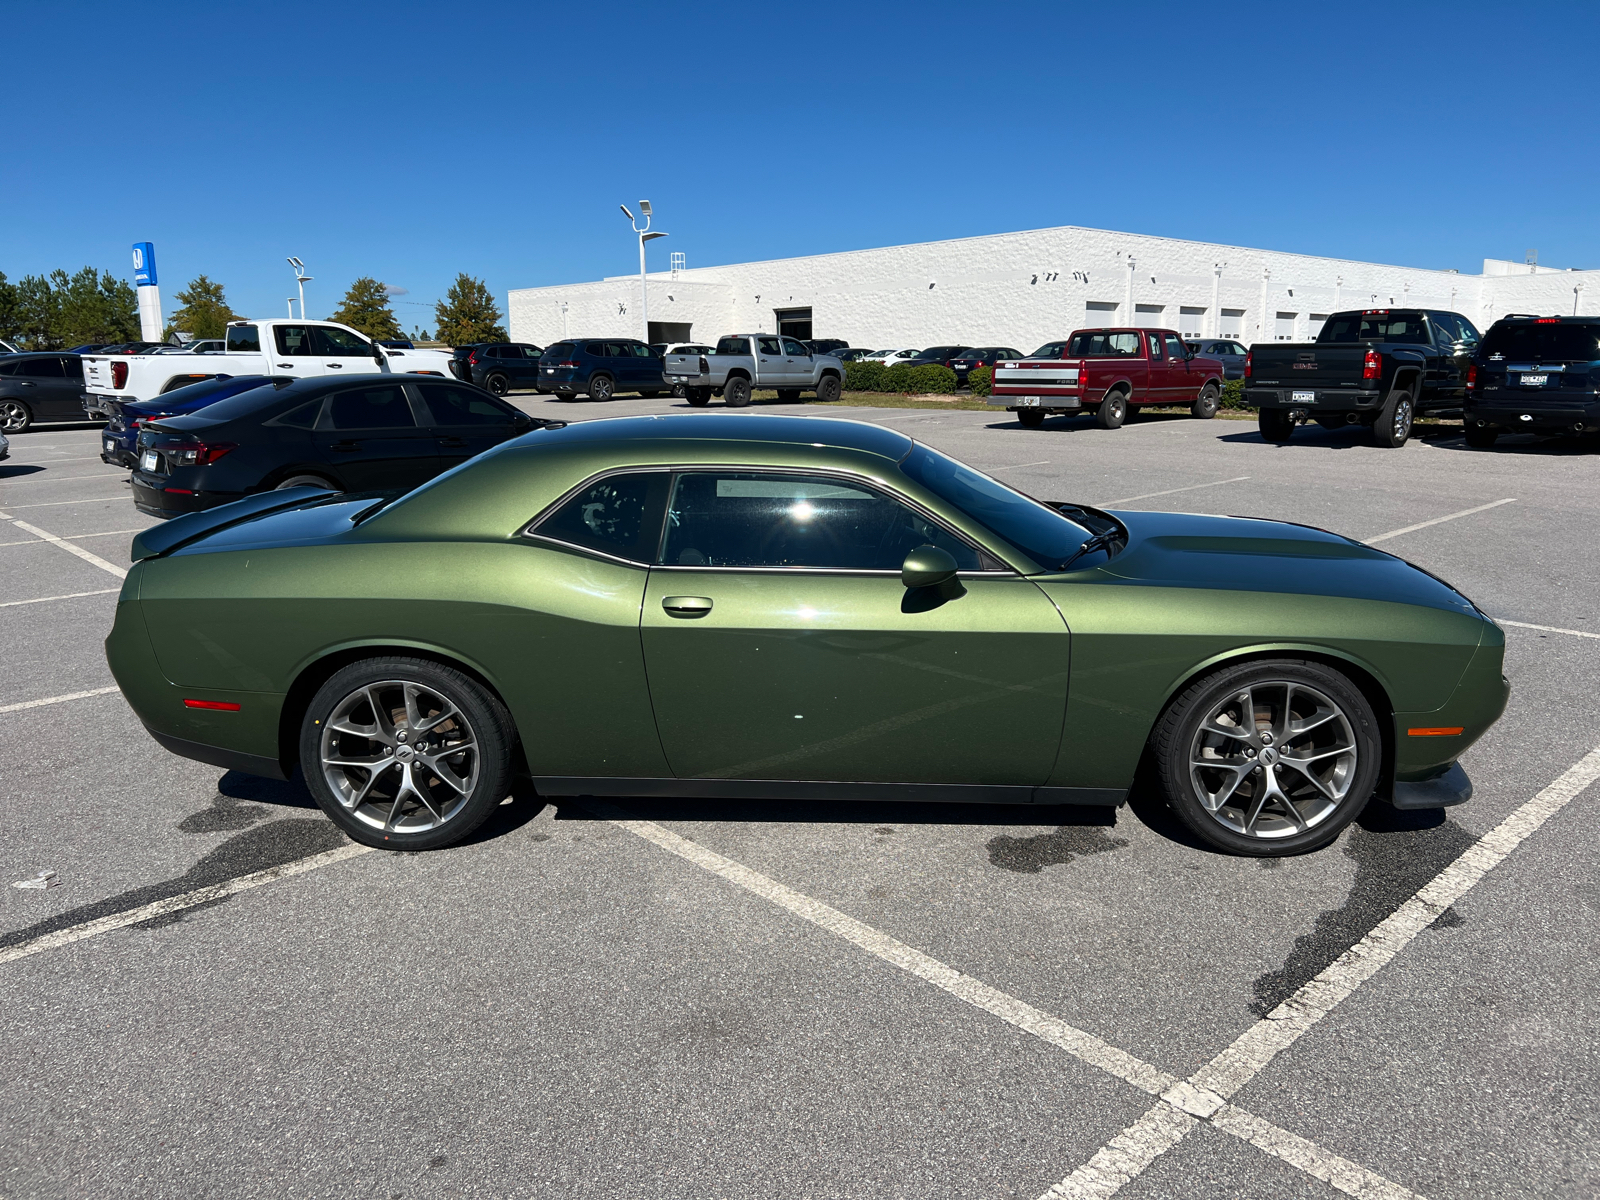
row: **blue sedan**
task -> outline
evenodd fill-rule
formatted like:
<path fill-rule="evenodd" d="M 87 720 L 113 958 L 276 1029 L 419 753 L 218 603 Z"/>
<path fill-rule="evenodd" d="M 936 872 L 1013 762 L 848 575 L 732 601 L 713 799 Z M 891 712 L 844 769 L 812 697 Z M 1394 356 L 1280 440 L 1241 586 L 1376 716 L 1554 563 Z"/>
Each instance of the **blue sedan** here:
<path fill-rule="evenodd" d="M 135 402 L 116 402 L 116 410 L 103 430 L 101 459 L 106 463 L 132 469 L 137 462 L 137 444 L 140 428 L 146 423 L 165 417 L 188 414 L 221 400 L 258 387 L 274 384 L 276 380 L 263 374 L 213 377 L 175 389 L 149 401 Z"/>

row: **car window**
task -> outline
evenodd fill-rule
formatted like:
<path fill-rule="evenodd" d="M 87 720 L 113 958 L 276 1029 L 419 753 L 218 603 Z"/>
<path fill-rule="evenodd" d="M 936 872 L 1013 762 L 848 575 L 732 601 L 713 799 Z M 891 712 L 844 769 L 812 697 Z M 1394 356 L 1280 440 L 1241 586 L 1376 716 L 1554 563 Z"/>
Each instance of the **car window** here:
<path fill-rule="evenodd" d="M 1315 341 L 1321 344 L 1380 342 L 1403 343 L 1426 345 L 1431 341 L 1421 313 L 1392 313 L 1380 310 L 1362 313 L 1337 314 L 1326 323 Z"/>
<path fill-rule="evenodd" d="M 308 430 L 315 428 L 324 403 L 322 399 L 318 399 L 293 409 L 273 420 L 269 424 Z"/>
<path fill-rule="evenodd" d="M 762 337 L 757 339 L 759 353 L 767 355 L 780 356 L 783 352 L 778 338 L 772 337 Z"/>
<path fill-rule="evenodd" d="M 1071 357 L 1137 357 L 1140 353 L 1140 339 L 1137 333 L 1124 331 L 1118 332 L 1097 331 L 1076 334 L 1072 337 L 1067 354 Z"/>
<path fill-rule="evenodd" d="M 521 349 L 522 354 L 525 359 L 539 360 L 542 356 L 543 352 L 539 347 L 530 345 L 523 345 Z"/>
<path fill-rule="evenodd" d="M 1454 314 L 1461 328 L 1464 340 L 1477 344 L 1481 339 L 1481 335 L 1475 326 L 1471 323 L 1469 319 L 1459 314 Z"/>
<path fill-rule="evenodd" d="M 747 355 L 749 351 L 747 338 L 739 337 L 724 337 L 719 339 L 715 351 L 717 355 Z"/>
<path fill-rule="evenodd" d="M 1043 345 L 1036 350 L 1028 357 L 1037 358 L 1061 358 L 1064 354 L 1067 343 L 1063 342 L 1054 342 Z"/>
<path fill-rule="evenodd" d="M 1168 357 L 1175 361 L 1182 361 L 1186 353 L 1185 347 L 1179 338 L 1174 334 L 1167 334 L 1163 336 Z"/>
<path fill-rule="evenodd" d="M 19 372 L 23 377 L 40 378 L 65 378 L 65 373 L 60 359 L 53 357 L 25 359 Z"/>
<path fill-rule="evenodd" d="M 667 527 L 661 562 L 667 565 L 742 568 L 812 568 L 899 571 L 908 552 L 928 543 L 949 551 L 962 569 L 978 569 L 977 551 L 903 503 L 866 486 L 827 477 L 755 473 L 694 472 L 679 474 L 668 510 Z"/>
<path fill-rule="evenodd" d="M 1509 360 L 1513 362 L 1548 362 L 1559 361 L 1592 362 L 1600 359 L 1600 325 L 1589 323 L 1554 323 L 1518 321 L 1495 323 L 1487 333 L 1480 348 L 1480 354 L 1492 361 Z"/>
<path fill-rule="evenodd" d="M 21 363 L 16 360 L 11 362 L 0 362 L 0 376 L 13 376 L 17 374 Z"/>
<path fill-rule="evenodd" d="M 312 343 L 308 327 L 296 325 L 278 325 L 274 329 L 277 350 L 280 355 L 288 357 L 313 355 Z"/>
<path fill-rule="evenodd" d="M 416 423 L 403 389 L 398 383 L 344 390 L 336 393 L 330 399 L 327 422 L 335 430 L 366 430 L 414 428 Z"/>
<path fill-rule="evenodd" d="M 544 353 L 543 357 L 548 357 L 556 361 L 568 360 L 576 351 L 576 345 L 567 341 L 551 345 Z"/>
<path fill-rule="evenodd" d="M 260 352 L 259 330 L 254 324 L 245 326 L 231 326 L 226 331 L 226 349 L 230 351 L 243 352 Z"/>
<path fill-rule="evenodd" d="M 371 345 L 352 332 L 331 326 L 313 327 L 317 348 L 317 353 L 321 356 L 351 356 L 372 357 L 373 353 Z"/>
<path fill-rule="evenodd" d="M 1153 360 L 1161 360 L 1165 358 L 1163 347 L 1162 338 L 1159 334 L 1152 333 L 1147 335 L 1149 350 L 1149 357 Z"/>
<path fill-rule="evenodd" d="M 631 357 L 631 353 L 627 344 L 622 342 L 608 342 L 604 344 L 604 355 L 612 358 Z"/>
<path fill-rule="evenodd" d="M 662 510 L 671 478 L 665 470 L 611 475 L 584 486 L 529 531 L 534 534 L 639 563 L 653 562 L 659 539 Z"/>
<path fill-rule="evenodd" d="M 586 343 L 584 347 L 584 352 L 589 355 L 597 357 L 605 357 L 607 352 L 605 343 Z"/>
<path fill-rule="evenodd" d="M 783 343 L 784 351 L 786 355 L 797 357 L 809 357 L 810 353 L 805 346 L 793 339 L 784 338 Z"/>
<path fill-rule="evenodd" d="M 446 384 L 420 383 L 418 387 L 435 425 L 441 426 L 464 425 L 507 425 L 512 419 L 512 412 L 489 397 L 473 389 Z"/>
<path fill-rule="evenodd" d="M 1440 348 L 1450 348 L 1455 342 L 1463 340 L 1459 319 L 1452 313 L 1437 312 L 1429 314 L 1439 336 L 1437 340 Z"/>
<path fill-rule="evenodd" d="M 650 359 L 656 357 L 655 353 L 647 344 L 634 342 L 630 344 L 629 349 L 633 357 Z"/>

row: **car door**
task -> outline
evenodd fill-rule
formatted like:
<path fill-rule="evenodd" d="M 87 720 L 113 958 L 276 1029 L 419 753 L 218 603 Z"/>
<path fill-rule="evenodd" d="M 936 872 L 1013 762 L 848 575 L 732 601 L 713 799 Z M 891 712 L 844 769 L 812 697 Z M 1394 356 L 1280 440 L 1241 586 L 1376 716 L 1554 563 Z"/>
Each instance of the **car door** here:
<path fill-rule="evenodd" d="M 1163 346 L 1162 334 L 1148 330 L 1143 336 L 1147 351 L 1147 377 L 1143 388 L 1139 389 L 1137 383 L 1134 397 L 1135 401 L 1146 403 L 1169 403 L 1173 391 L 1168 359 Z"/>
<path fill-rule="evenodd" d="M 348 490 L 410 489 L 439 473 L 439 454 L 434 433 L 419 422 L 400 379 L 347 387 L 331 394 L 313 436 L 320 455 Z"/>
<path fill-rule="evenodd" d="M 1472 354 L 1477 346 L 1468 344 L 1457 314 L 1445 312 L 1434 312 L 1429 314 L 1434 333 L 1437 357 L 1436 363 L 1431 363 L 1435 390 L 1440 396 L 1458 400 L 1464 399 L 1466 372 L 1472 361 Z"/>
<path fill-rule="evenodd" d="M 447 470 L 520 433 L 527 422 L 513 407 L 476 389 L 453 383 L 418 381 L 411 383 L 423 403 L 438 455 L 440 471 Z"/>
<path fill-rule="evenodd" d="M 651 569 L 642 614 L 642 638 L 656 722 L 669 763 L 679 778 L 856 782 L 1041 785 L 1051 772 L 1060 739 L 1067 688 L 1069 637 L 1056 607 L 1029 581 L 1006 571 L 981 572 L 992 560 L 915 507 L 854 477 L 815 473 L 694 469 L 675 476 L 658 565 Z M 898 571 L 908 551 L 930 543 L 948 551 L 965 570 L 958 596 L 904 588 Z"/>
<path fill-rule="evenodd" d="M 538 365 L 542 351 L 530 345 L 524 344 L 517 344 L 510 347 L 521 357 L 512 361 L 510 365 L 514 373 L 514 378 L 520 387 L 533 387 L 538 381 Z"/>
<path fill-rule="evenodd" d="M 757 386 L 765 388 L 790 387 L 781 339 L 775 335 L 755 337 Z"/>
<path fill-rule="evenodd" d="M 273 338 L 272 373 L 296 378 L 311 378 L 325 374 L 323 358 L 317 354 L 310 326 L 282 324 L 272 327 Z"/>
<path fill-rule="evenodd" d="M 76 377 L 70 376 L 64 364 L 67 360 L 60 356 L 50 355 L 22 359 L 16 378 L 17 395 L 32 408 L 35 420 L 41 422 L 83 419 L 84 413 L 80 398 L 82 392 L 81 363 L 74 355 L 69 361 L 78 369 Z"/>
<path fill-rule="evenodd" d="M 809 387 L 813 384 L 814 360 L 810 352 L 804 344 L 792 338 L 781 338 L 784 354 L 784 363 L 787 382 L 786 386 L 795 387 Z"/>
<path fill-rule="evenodd" d="M 658 392 L 666 388 L 662 358 L 646 344 L 641 342 L 634 342 L 629 344 L 633 355 L 636 374 L 636 387 L 642 392 Z"/>
<path fill-rule="evenodd" d="M 1167 395 L 1168 403 L 1189 404 L 1193 402 L 1204 381 L 1203 373 L 1195 367 L 1185 345 L 1176 333 L 1164 332 L 1162 338 L 1166 353 L 1169 385 Z"/>
<path fill-rule="evenodd" d="M 320 359 L 323 373 L 329 375 L 370 373 L 384 370 L 386 366 L 375 359 L 372 345 L 354 333 L 336 326 L 320 325 L 311 327 L 314 354 Z"/>

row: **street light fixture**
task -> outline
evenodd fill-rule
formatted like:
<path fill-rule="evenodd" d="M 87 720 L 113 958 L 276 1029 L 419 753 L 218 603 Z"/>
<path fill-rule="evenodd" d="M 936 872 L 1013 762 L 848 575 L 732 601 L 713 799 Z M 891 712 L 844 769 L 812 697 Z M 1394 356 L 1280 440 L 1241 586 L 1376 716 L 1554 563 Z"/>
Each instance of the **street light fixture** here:
<path fill-rule="evenodd" d="M 630 222 L 639 239 L 639 252 L 641 291 L 641 315 L 642 331 L 641 340 L 649 345 L 648 312 L 645 247 L 647 241 L 668 236 L 665 232 L 649 232 L 652 215 L 652 206 L 648 200 L 640 200 L 639 205 L 640 211 L 645 220 L 644 228 L 639 227 L 633 213 L 624 205 L 618 205 Z"/>
<path fill-rule="evenodd" d="M 303 261 L 297 257 L 290 256 L 287 260 L 294 270 L 297 283 L 299 287 L 300 313 L 300 318 L 303 322 L 306 318 L 304 303 L 304 283 L 315 281 L 313 277 L 305 274 Z"/>

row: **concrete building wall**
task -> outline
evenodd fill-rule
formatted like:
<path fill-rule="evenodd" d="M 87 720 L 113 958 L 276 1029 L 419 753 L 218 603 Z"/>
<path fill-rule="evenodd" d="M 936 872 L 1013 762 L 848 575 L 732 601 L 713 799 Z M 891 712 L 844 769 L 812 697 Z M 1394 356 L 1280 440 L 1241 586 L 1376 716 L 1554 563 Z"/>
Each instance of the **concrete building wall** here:
<path fill-rule="evenodd" d="M 1504 312 L 1571 312 L 1574 299 L 1600 304 L 1583 280 L 1600 272 L 1569 272 L 1487 260 L 1480 275 L 1318 257 L 1068 226 L 1050 229 L 649 275 L 650 319 L 690 325 L 692 340 L 709 341 L 725 333 L 776 329 L 775 310 L 810 307 L 814 334 L 876 349 L 951 343 L 1012 346 L 1026 353 L 1081 326 L 1133 324 L 1174 328 L 1198 336 L 1234 336 L 1243 341 L 1310 340 L 1325 315 L 1345 308 L 1404 306 L 1449 309 L 1463 313 L 1483 329 Z M 514 290 L 507 296 L 512 338 L 545 345 L 564 336 L 642 336 L 637 275 L 586 283 Z"/>

